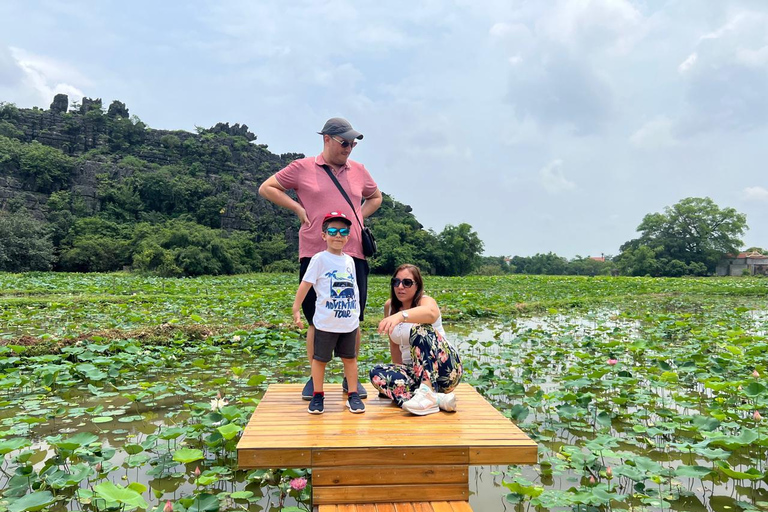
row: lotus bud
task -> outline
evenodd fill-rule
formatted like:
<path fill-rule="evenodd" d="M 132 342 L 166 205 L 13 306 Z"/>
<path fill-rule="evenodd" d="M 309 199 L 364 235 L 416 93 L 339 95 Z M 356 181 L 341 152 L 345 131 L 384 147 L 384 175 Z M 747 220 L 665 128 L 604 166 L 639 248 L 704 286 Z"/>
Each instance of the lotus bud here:
<path fill-rule="evenodd" d="M 610 479 L 614 476 L 613 475 L 612 467 L 608 466 L 605 471 L 607 478 Z"/>
<path fill-rule="evenodd" d="M 760 421 L 762 418 L 762 417 L 759 412 L 759 411 L 756 410 L 753 415 L 753 419 L 756 421 Z"/>
<path fill-rule="evenodd" d="M 595 485 L 596 484 L 596 480 L 594 476 L 590 476 L 589 480 L 589 484 L 591 485 Z"/>
<path fill-rule="evenodd" d="M 753 370 L 752 375 L 752 377 L 757 378 L 761 377 L 760 376 L 759 372 L 757 370 Z"/>
<path fill-rule="evenodd" d="M 94 468 L 97 473 L 101 473 L 103 470 L 103 466 L 101 462 L 98 462 L 94 467 Z"/>
<path fill-rule="evenodd" d="M 173 512 L 173 506 L 170 500 L 168 500 L 164 506 L 163 508 L 163 512 Z"/>
<path fill-rule="evenodd" d="M 614 358 L 610 358 L 607 360 L 607 364 L 611 366 L 613 366 L 617 364 L 618 362 L 618 360 Z"/>
<path fill-rule="evenodd" d="M 199 478 L 201 474 L 201 471 L 198 465 L 195 469 L 194 474 L 195 477 L 198 478 Z"/>

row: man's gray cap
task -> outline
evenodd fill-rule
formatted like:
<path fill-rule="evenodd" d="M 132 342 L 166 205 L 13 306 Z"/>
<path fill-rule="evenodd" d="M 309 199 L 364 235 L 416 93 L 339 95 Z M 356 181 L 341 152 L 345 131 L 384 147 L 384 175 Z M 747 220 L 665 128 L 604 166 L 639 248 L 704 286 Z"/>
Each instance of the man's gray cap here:
<path fill-rule="evenodd" d="M 363 139 L 363 135 L 359 132 L 353 129 L 350 123 L 345 119 L 336 117 L 338 118 L 330 118 L 325 124 L 322 130 L 318 133 L 323 135 L 336 136 L 340 137 L 345 140 Z"/>

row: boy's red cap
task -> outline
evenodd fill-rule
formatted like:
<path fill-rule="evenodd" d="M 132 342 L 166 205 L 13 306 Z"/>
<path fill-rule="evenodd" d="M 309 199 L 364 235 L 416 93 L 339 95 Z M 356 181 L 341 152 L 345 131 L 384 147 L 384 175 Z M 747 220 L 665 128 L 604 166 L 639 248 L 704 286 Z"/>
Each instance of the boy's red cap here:
<path fill-rule="evenodd" d="M 323 218 L 323 223 L 333 220 L 339 220 L 343 222 L 348 226 L 351 226 L 351 222 L 344 213 L 334 211 L 325 215 L 324 220 Z"/>

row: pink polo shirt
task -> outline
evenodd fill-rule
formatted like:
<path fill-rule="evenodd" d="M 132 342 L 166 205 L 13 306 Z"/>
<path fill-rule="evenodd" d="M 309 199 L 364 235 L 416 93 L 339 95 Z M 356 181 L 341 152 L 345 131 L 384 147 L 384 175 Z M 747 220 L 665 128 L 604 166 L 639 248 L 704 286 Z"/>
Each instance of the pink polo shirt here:
<path fill-rule="evenodd" d="M 349 241 L 344 248 L 344 252 L 355 258 L 364 258 L 361 240 L 361 229 L 348 203 L 322 167 L 325 162 L 322 154 L 315 157 L 308 157 L 294 161 L 275 174 L 278 183 L 286 189 L 293 189 L 296 193 L 299 201 L 306 211 L 311 224 L 309 228 L 304 223 L 299 230 L 299 258 L 311 257 L 317 253 L 326 250 L 327 246 L 321 235 L 323 218 L 328 212 L 336 211 L 344 213 L 352 223 Z M 354 205 L 359 219 L 363 222 L 360 206 L 363 198 L 369 197 L 375 193 L 378 187 L 365 167 L 360 163 L 348 160 L 346 165 L 336 173 L 336 177 Z"/>

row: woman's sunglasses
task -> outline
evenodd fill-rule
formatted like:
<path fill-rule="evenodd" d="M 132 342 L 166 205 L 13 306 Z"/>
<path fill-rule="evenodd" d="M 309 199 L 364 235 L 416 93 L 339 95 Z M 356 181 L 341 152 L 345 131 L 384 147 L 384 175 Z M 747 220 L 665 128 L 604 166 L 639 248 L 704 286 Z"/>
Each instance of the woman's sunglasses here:
<path fill-rule="evenodd" d="M 393 278 L 392 277 L 391 282 L 392 287 L 396 288 L 402 284 L 404 288 L 408 288 L 412 287 L 415 283 L 412 279 L 408 278 L 402 279 L 402 280 L 398 278 Z"/>
<path fill-rule="evenodd" d="M 328 227 L 330 228 L 326 228 L 326 234 L 331 237 L 335 237 L 337 234 L 342 236 L 343 237 L 347 237 L 350 233 L 350 229 L 348 228 L 334 228 Z"/>

